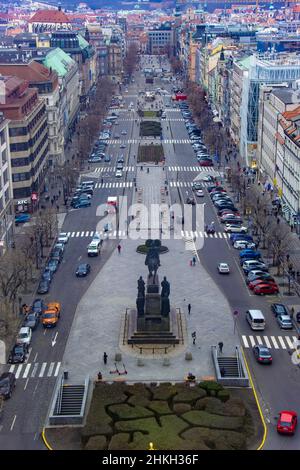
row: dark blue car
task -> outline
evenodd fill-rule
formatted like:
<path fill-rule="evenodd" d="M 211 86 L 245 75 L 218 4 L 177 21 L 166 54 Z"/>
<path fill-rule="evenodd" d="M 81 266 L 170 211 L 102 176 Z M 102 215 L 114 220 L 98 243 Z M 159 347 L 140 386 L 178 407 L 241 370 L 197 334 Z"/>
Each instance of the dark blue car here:
<path fill-rule="evenodd" d="M 22 214 L 15 215 L 15 224 L 24 223 L 28 222 L 30 219 L 30 215 L 26 213 L 22 213 Z"/>

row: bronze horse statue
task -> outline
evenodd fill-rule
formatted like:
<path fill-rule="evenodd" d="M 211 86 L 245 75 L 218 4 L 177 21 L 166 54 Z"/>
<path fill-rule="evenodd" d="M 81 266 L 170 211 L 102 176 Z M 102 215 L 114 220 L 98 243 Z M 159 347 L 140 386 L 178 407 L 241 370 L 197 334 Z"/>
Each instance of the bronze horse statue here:
<path fill-rule="evenodd" d="M 153 276 L 153 283 L 154 283 L 156 276 L 157 271 L 160 264 L 159 254 L 156 248 L 152 247 L 151 247 L 148 252 L 147 257 L 146 255 L 145 265 L 148 266 L 149 274 L 149 275 Z"/>

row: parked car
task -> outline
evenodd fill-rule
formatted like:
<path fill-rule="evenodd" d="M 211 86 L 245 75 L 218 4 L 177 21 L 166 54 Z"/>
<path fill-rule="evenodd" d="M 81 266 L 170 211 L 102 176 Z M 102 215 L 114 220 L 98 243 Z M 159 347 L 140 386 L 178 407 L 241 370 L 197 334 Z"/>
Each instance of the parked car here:
<path fill-rule="evenodd" d="M 43 273 L 42 276 L 42 280 L 46 280 L 47 282 L 51 283 L 53 276 L 53 271 L 50 270 L 46 268 Z"/>
<path fill-rule="evenodd" d="M 29 327 L 33 331 L 36 329 L 39 323 L 39 317 L 38 313 L 34 312 L 30 312 L 26 317 L 23 324 L 24 327 Z"/>
<path fill-rule="evenodd" d="M 43 312 L 45 308 L 45 304 L 44 304 L 43 300 L 38 298 L 39 299 L 35 299 L 31 307 L 31 311 L 36 313 L 40 316 Z"/>
<path fill-rule="evenodd" d="M 283 410 L 284 411 L 280 411 L 277 423 L 277 432 L 281 434 L 294 435 L 297 425 L 297 414 L 295 411 Z"/>
<path fill-rule="evenodd" d="M 26 360 L 26 356 L 28 352 L 27 345 L 22 343 L 23 344 L 15 344 L 11 351 L 9 355 L 8 362 L 9 363 L 14 364 L 18 363 L 22 363 Z"/>
<path fill-rule="evenodd" d="M 230 233 L 234 233 L 232 232 L 239 233 L 246 233 L 247 231 L 247 227 L 236 224 L 228 224 L 226 223 L 224 228 L 225 232 Z"/>
<path fill-rule="evenodd" d="M 252 236 L 246 234 L 242 234 L 234 233 L 230 235 L 230 239 L 233 245 L 235 241 L 240 240 L 245 240 L 253 242 L 253 240 Z"/>
<path fill-rule="evenodd" d="M 54 274 L 57 270 L 59 263 L 58 261 L 54 259 L 50 259 L 47 264 L 46 267 L 46 269 L 51 271 Z"/>
<path fill-rule="evenodd" d="M 82 263 L 84 264 L 80 264 L 76 270 L 76 276 L 79 277 L 84 277 L 88 275 L 90 271 L 90 265 L 87 263 Z"/>
<path fill-rule="evenodd" d="M 268 268 L 266 264 L 262 262 L 255 260 L 245 260 L 242 266 L 244 273 L 248 275 L 249 272 L 255 269 L 267 272 L 268 270 Z"/>
<path fill-rule="evenodd" d="M 26 213 L 23 213 L 15 215 L 15 223 L 16 225 L 21 223 L 25 223 L 29 221 L 30 219 L 30 215 Z"/>
<path fill-rule="evenodd" d="M 276 285 L 276 282 L 274 280 L 266 279 L 255 279 L 251 281 L 248 284 L 249 289 L 254 290 L 255 287 L 260 285 L 263 284 L 271 284 Z"/>
<path fill-rule="evenodd" d="M 256 244 L 253 242 L 252 242 L 245 240 L 236 240 L 234 243 L 233 247 L 240 250 L 248 248 L 252 249 L 256 248 Z"/>
<path fill-rule="evenodd" d="M 253 348 L 253 353 L 256 360 L 261 364 L 272 364 L 272 356 L 267 346 L 263 345 L 255 345 Z"/>
<path fill-rule="evenodd" d="M 262 274 L 256 275 L 249 277 L 249 274 L 246 280 L 246 282 L 249 286 L 249 284 L 259 280 L 259 281 L 274 282 L 275 284 L 275 279 L 268 273 L 261 271 Z"/>
<path fill-rule="evenodd" d="M 192 185 L 192 189 L 195 190 L 201 190 L 202 188 L 202 184 L 199 182 L 193 182 Z"/>
<path fill-rule="evenodd" d="M 11 398 L 13 390 L 14 389 L 16 385 L 16 381 L 15 374 L 11 372 L 5 372 L 1 374 L 0 379 L 0 395 L 5 399 Z"/>
<path fill-rule="evenodd" d="M 204 197 L 204 191 L 202 190 L 197 190 L 195 193 L 196 196 L 199 197 Z"/>
<path fill-rule="evenodd" d="M 32 335 L 32 331 L 30 327 L 21 327 L 18 333 L 16 341 L 17 344 L 26 344 L 28 349 L 31 342 Z"/>
<path fill-rule="evenodd" d="M 288 315 L 289 317 L 289 313 L 288 310 L 285 305 L 284 305 L 280 303 L 272 303 L 271 305 L 271 309 L 275 316 L 280 315 Z"/>
<path fill-rule="evenodd" d="M 68 242 L 69 238 L 68 234 L 65 232 L 60 232 L 58 236 L 58 239 L 57 239 L 59 243 L 63 243 L 66 244 Z"/>
<path fill-rule="evenodd" d="M 288 315 L 286 315 L 280 314 L 276 316 L 276 318 L 277 322 L 281 329 L 292 329 L 293 327 L 292 320 L 291 322 L 291 317 Z"/>
<path fill-rule="evenodd" d="M 50 283 L 47 281 L 42 279 L 39 284 L 37 292 L 39 294 L 47 294 L 49 291 L 50 287 Z"/>
<path fill-rule="evenodd" d="M 74 202 L 73 207 L 75 209 L 87 207 L 91 206 L 91 201 L 87 199 L 83 199 L 85 200 L 81 200 Z"/>
<path fill-rule="evenodd" d="M 111 161 L 111 159 L 109 155 L 106 155 L 104 158 L 104 162 L 106 162 L 106 163 Z"/>
<path fill-rule="evenodd" d="M 221 274 L 228 274 L 230 273 L 230 269 L 228 263 L 226 263 L 222 262 L 218 264 L 218 272 Z"/>
<path fill-rule="evenodd" d="M 257 295 L 278 294 L 279 290 L 278 286 L 276 284 L 270 283 L 271 284 L 264 283 L 266 284 L 260 284 L 255 287 L 254 286 L 253 292 Z"/>
<path fill-rule="evenodd" d="M 59 249 L 55 249 L 54 251 L 53 249 L 50 255 L 50 260 L 54 259 L 55 260 L 59 262 L 63 259 L 63 252 Z"/>

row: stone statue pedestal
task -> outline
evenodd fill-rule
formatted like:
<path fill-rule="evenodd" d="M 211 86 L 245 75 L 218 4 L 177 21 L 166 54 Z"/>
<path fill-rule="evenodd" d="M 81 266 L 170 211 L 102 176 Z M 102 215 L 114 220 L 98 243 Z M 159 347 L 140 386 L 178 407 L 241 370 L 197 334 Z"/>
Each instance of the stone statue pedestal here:
<path fill-rule="evenodd" d="M 174 344 L 172 345 L 179 344 L 177 318 L 175 309 L 170 310 L 169 299 L 161 297 L 159 279 L 157 273 L 156 276 L 148 275 L 145 297 L 144 315 L 137 315 L 137 311 L 133 309 L 130 312 L 128 326 L 128 344 Z M 165 308 L 161 309 L 164 303 Z"/>

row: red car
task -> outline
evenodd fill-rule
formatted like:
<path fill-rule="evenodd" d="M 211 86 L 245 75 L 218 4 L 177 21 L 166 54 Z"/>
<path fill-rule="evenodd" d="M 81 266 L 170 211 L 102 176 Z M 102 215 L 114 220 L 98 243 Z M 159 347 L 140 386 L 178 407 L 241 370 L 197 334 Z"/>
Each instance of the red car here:
<path fill-rule="evenodd" d="M 275 281 L 271 280 L 270 281 L 265 279 L 266 280 L 260 279 L 256 279 L 252 281 L 248 284 L 248 287 L 252 290 L 257 286 L 261 285 L 262 284 L 266 285 L 267 284 L 272 284 L 276 286 L 277 288 L 277 283 L 276 285 Z"/>
<path fill-rule="evenodd" d="M 269 283 L 271 284 L 266 283 L 262 283 L 254 287 L 253 292 L 257 295 L 273 294 L 277 294 L 279 291 L 279 290 L 278 286 L 274 283 Z"/>
<path fill-rule="evenodd" d="M 214 166 L 213 161 L 207 160 L 201 160 L 203 161 L 199 161 L 199 166 L 204 167 L 212 167 Z"/>
<path fill-rule="evenodd" d="M 230 209 L 225 209 L 220 212 L 220 217 L 222 217 L 229 214 L 231 215 L 233 211 Z M 239 216 L 240 216 L 240 213 L 238 212 L 236 212 L 232 215 Z"/>
<path fill-rule="evenodd" d="M 284 410 L 279 413 L 279 417 L 277 423 L 277 432 L 281 434 L 294 435 L 297 424 L 297 413 L 293 411 L 290 411 Z"/>

